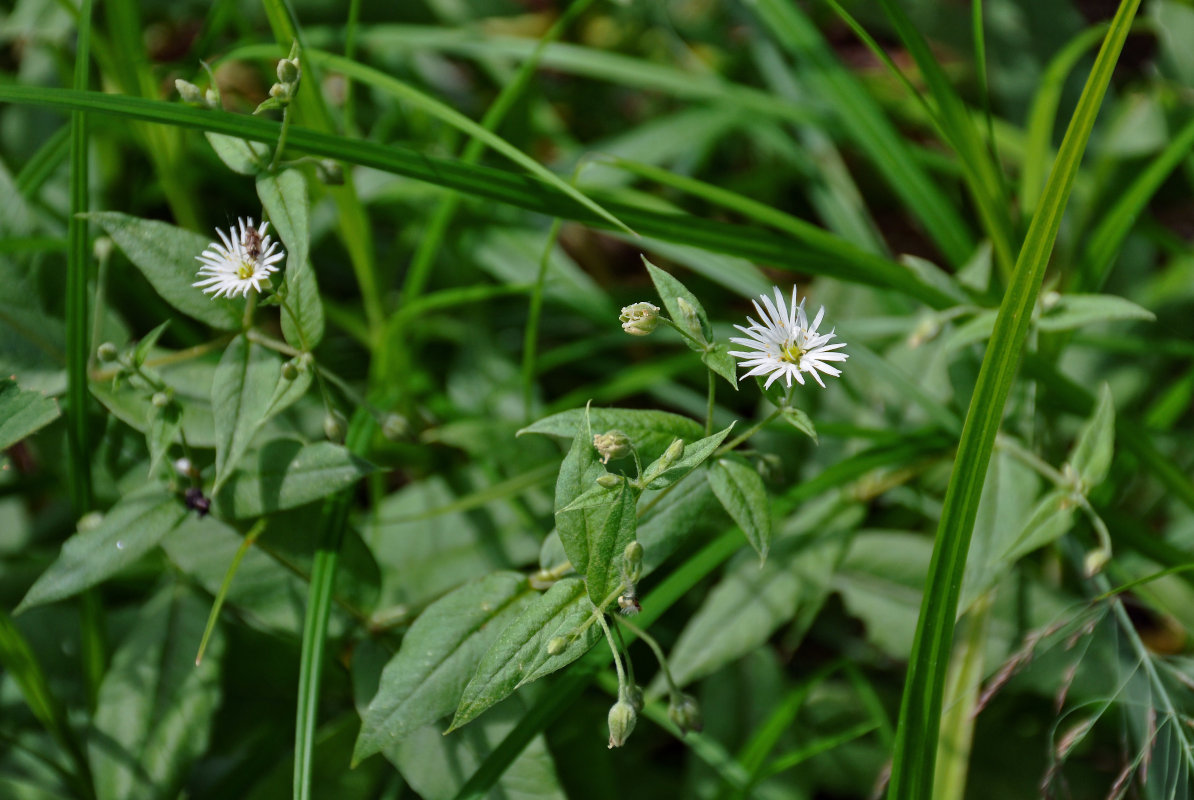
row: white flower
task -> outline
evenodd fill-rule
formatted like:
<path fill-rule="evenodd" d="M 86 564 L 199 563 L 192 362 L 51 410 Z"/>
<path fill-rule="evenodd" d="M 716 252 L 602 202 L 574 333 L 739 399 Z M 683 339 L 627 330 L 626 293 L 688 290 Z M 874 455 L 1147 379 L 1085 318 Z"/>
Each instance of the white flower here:
<path fill-rule="evenodd" d="M 730 355 L 740 359 L 740 366 L 750 369 L 743 377 L 748 377 L 770 373 L 765 383 L 765 389 L 782 376 L 790 389 L 793 378 L 802 386 L 805 382 L 801 373 L 808 373 L 824 388 L 820 373 L 833 376 L 840 376 L 840 370 L 826 363 L 847 360 L 848 354 L 833 351 L 845 346 L 844 342 L 828 344 L 835 335 L 833 330 L 826 334 L 818 334 L 818 328 L 824 316 L 824 306 L 818 312 L 810 327 L 804 309 L 804 299 L 796 305 L 797 291 L 793 286 L 791 308 L 787 306 L 778 287 L 774 287 L 775 302 L 765 295 L 760 296 L 762 306 L 756 301 L 752 301 L 762 323 L 748 316 L 749 327 L 735 326 L 749 338 L 731 338 L 731 342 L 751 349 L 747 351 L 731 351 Z"/>
<path fill-rule="evenodd" d="M 269 275 L 280 269 L 274 265 L 285 257 L 285 252 L 280 250 L 280 245 L 265 234 L 269 223 L 263 223 L 259 229 L 254 226 L 252 218 L 240 218 L 239 223 L 239 237 L 237 227 L 230 228 L 227 234 L 218 228 L 217 233 L 223 242 L 212 242 L 204 252 L 195 258 L 203 264 L 197 273 L 200 279 L 192 285 L 203 288 L 204 293 L 214 293 L 214 297 L 241 295 L 247 297 L 250 290 L 261 292 L 261 283 L 268 281 Z"/>

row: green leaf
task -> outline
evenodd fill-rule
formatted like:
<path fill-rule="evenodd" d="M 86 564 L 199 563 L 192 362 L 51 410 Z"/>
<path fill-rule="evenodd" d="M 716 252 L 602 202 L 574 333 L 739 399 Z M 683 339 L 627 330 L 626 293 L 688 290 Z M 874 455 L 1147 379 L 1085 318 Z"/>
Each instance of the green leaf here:
<path fill-rule="evenodd" d="M 764 484 L 758 472 L 745 461 L 737 457 L 725 457 L 712 462 L 706 474 L 712 491 L 727 512 L 743 531 L 749 543 L 759 555 L 761 562 L 766 560 L 770 545 L 772 532 L 770 504 Z"/>
<path fill-rule="evenodd" d="M 309 205 L 306 183 L 298 169 L 288 169 L 277 175 L 261 175 L 256 179 L 257 191 L 270 222 L 277 232 L 287 251 L 285 278 L 287 290 L 286 306 L 281 311 L 282 331 L 288 343 L 305 352 L 313 350 L 322 339 L 324 332 L 324 314 L 314 271 L 309 260 Z"/>
<path fill-rule="evenodd" d="M 782 414 L 783 419 L 798 430 L 810 437 L 815 443 L 819 442 L 818 436 L 813 422 L 809 416 L 805 412 L 800 409 L 792 407 L 784 407 Z"/>
<path fill-rule="evenodd" d="M 727 346 L 721 342 L 712 344 L 710 349 L 701 354 L 701 361 L 716 374 L 726 379 L 737 390 L 736 360 L 729 355 Z"/>
<path fill-rule="evenodd" d="M 294 439 L 276 439 L 261 447 L 255 466 L 242 468 L 232 474 L 216 497 L 220 513 L 230 518 L 254 517 L 302 505 L 348 487 L 361 477 L 375 470 L 374 466 L 352 454 L 344 447 L 326 442 L 305 445 Z"/>
<path fill-rule="evenodd" d="M 134 363 L 139 366 L 144 364 L 151 350 L 169 325 L 172 320 L 166 320 L 157 326 L 142 338 L 135 347 L 132 358 Z"/>
<path fill-rule="evenodd" d="M 562 462 L 556 484 L 555 501 L 555 517 L 559 536 L 567 556 L 578 573 L 586 575 L 590 554 L 590 543 L 597 537 L 607 509 L 601 508 L 586 508 L 574 511 L 564 510 L 576 500 L 594 487 L 597 478 L 606 472 L 599 461 L 588 425 L 582 420 L 581 424 L 576 428 L 572 446 Z"/>
<path fill-rule="evenodd" d="M 1104 383 L 1100 386 L 1096 408 L 1089 420 L 1085 423 L 1070 454 L 1069 463 L 1078 474 L 1084 491 L 1088 491 L 1098 486 L 1106 478 L 1112 462 L 1115 434 L 1115 415 L 1113 398 L 1108 384 Z"/>
<path fill-rule="evenodd" d="M 207 237 L 161 222 L 141 219 L 116 212 L 92 212 L 86 217 L 99 224 L 144 276 L 163 299 L 176 309 L 193 318 L 222 330 L 232 330 L 241 328 L 243 304 L 227 298 L 212 298 L 194 285 L 199 267 L 197 257 L 212 243 Z"/>
<path fill-rule="evenodd" d="M 154 484 L 142 488 L 124 497 L 107 513 L 96 527 L 78 531 L 66 541 L 59 556 L 31 587 L 19 605 L 17 611 L 69 597 L 105 580 L 137 560 L 156 545 L 160 539 L 182 522 L 188 512 L 182 504 L 162 487 Z"/>
<path fill-rule="evenodd" d="M 663 489 L 675 483 L 706 460 L 717 448 L 728 435 L 736 423 L 732 423 L 721 431 L 687 444 L 681 457 L 653 478 L 646 488 L 653 490 Z M 651 473 L 651 465 L 644 470 L 645 475 Z"/>
<path fill-rule="evenodd" d="M 591 431 L 602 433 L 617 429 L 629 436 L 640 458 L 645 461 L 652 461 L 664 452 L 674 439 L 679 438 L 689 441 L 699 438 L 703 433 L 703 426 L 689 418 L 663 411 L 593 407 L 587 410 Z M 573 438 L 581 421 L 585 419 L 586 409 L 580 408 L 557 413 L 542 419 L 519 431 L 518 436 L 528 433 L 538 433 L 564 438 Z"/>
<path fill-rule="evenodd" d="M 218 493 L 248 448 L 255 434 L 264 422 L 280 378 L 281 362 L 273 352 L 241 335 L 232 340 L 222 355 L 212 383 L 212 405 L 216 434 L 216 475 L 212 494 Z"/>
<path fill-rule="evenodd" d="M 597 625 L 590 625 L 572 640 L 561 654 L 552 657 L 547 650 L 548 641 L 556 637 L 570 637 L 593 613 L 594 609 L 586 594 L 584 581 L 577 577 L 570 577 L 557 582 L 545 593 L 530 603 L 519 617 L 504 630 L 486 653 L 464 692 L 448 731 L 459 728 L 508 696 L 519 687 L 565 666 L 583 655 L 601 637 Z"/>
<path fill-rule="evenodd" d="M 1045 495 L 1038 503 L 1021 530 L 1002 555 L 1004 561 L 1010 563 L 1035 550 L 1057 540 L 1072 527 L 1075 506 L 1066 489 L 1057 489 Z"/>
<path fill-rule="evenodd" d="M 195 646 L 202 634 L 208 605 L 179 584 L 162 590 L 139 611 L 126 639 L 115 652 L 100 688 L 93 724 L 96 735 L 90 739 L 90 751 L 98 800 L 157 800 L 179 796 L 192 763 L 207 750 L 212 721 L 221 699 L 220 672 L 223 640 L 217 631 L 200 666 L 195 664 Z"/>
<path fill-rule="evenodd" d="M 527 604 L 538 597 L 530 588 L 524 576 L 513 572 L 498 572 L 453 591 L 428 607 L 418 618 L 403 638 L 402 647 L 384 668 L 378 690 L 363 715 L 360 734 L 353 755 L 354 764 L 404 739 L 419 728 L 451 713 L 460 702 L 463 690 L 496 637 Z"/>
<path fill-rule="evenodd" d="M 15 380 L 5 378 L 0 380 L 0 450 L 4 450 L 57 419 L 61 412 L 56 401 L 40 392 L 21 389 Z"/>
<path fill-rule="evenodd" d="M 165 456 L 170 446 L 176 440 L 181 429 L 182 409 L 178 403 L 172 400 L 165 407 L 159 408 L 151 403 L 151 416 L 148 424 L 147 443 L 150 455 L 150 462 L 148 474 L 152 477 L 157 467 Z"/>
<path fill-rule="evenodd" d="M 92 381 L 89 386 L 91 393 L 112 415 L 141 433 L 150 435 L 150 423 L 154 413 L 150 394 L 143 390 L 126 384 L 114 388 L 111 381 Z M 181 406 L 181 429 L 190 447 L 214 448 L 216 440 L 210 399 L 210 395 L 201 399 L 184 396 L 177 391 L 173 400 Z"/>
<path fill-rule="evenodd" d="M 1043 331 L 1057 331 L 1074 329 L 1086 325 L 1121 320 L 1134 320 L 1155 321 L 1155 315 L 1150 311 L 1124 298 L 1112 295 L 1088 294 L 1062 294 L 1056 303 L 1040 316 L 1036 326 Z"/>
<path fill-rule="evenodd" d="M 272 418 L 295 403 L 305 395 L 314 378 L 314 370 L 310 355 L 303 354 L 287 362 L 294 367 L 296 373 L 294 378 L 289 380 L 284 376 L 285 364 L 280 372 L 265 414 L 266 419 Z"/>
<path fill-rule="evenodd" d="M 612 592 L 616 591 L 621 583 L 621 568 L 624 550 L 635 538 L 637 523 L 636 509 L 639 491 L 630 486 L 627 480 L 623 479 L 621 490 L 606 511 L 601 525 L 590 529 L 590 533 L 595 533 L 596 537 L 588 542 L 588 561 L 585 577 L 589 595 L 594 605 L 601 606 Z"/>
<path fill-rule="evenodd" d="M 261 142 L 254 142 L 232 136 L 208 132 L 205 136 L 220 160 L 234 172 L 244 175 L 256 175 L 262 172 L 270 160 L 272 148 Z"/>
<path fill-rule="evenodd" d="M 704 309 L 697 298 L 678 280 L 669 273 L 653 265 L 643 255 L 642 260 L 648 271 L 659 295 L 673 322 L 683 330 L 688 330 L 690 334 L 706 342 L 712 342 L 712 329 Z M 697 317 L 699 329 L 693 329 L 686 321 L 688 315 L 680 303 L 681 299 L 685 301 Z M 694 343 L 689 341 L 690 346 L 699 349 Z"/>

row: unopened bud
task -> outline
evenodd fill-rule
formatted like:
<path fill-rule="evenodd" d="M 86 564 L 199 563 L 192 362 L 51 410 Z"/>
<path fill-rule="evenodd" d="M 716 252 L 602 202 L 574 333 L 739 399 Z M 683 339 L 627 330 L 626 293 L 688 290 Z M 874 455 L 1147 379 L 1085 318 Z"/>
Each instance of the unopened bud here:
<path fill-rule="evenodd" d="M 381 428 L 383 436 L 391 441 L 395 441 L 403 439 L 409 434 L 410 428 L 409 421 L 403 415 L 392 413 L 386 416 L 382 424 Z"/>
<path fill-rule="evenodd" d="M 637 541 L 632 541 L 626 546 L 623 556 L 623 574 L 624 582 L 628 585 L 632 585 L 636 583 L 641 575 L 643 556 L 643 546 Z"/>
<path fill-rule="evenodd" d="M 175 79 L 175 86 L 182 100 L 187 103 L 197 105 L 206 105 L 204 97 L 198 86 L 182 79 Z"/>
<path fill-rule="evenodd" d="M 611 708 L 608 715 L 609 739 L 608 748 L 621 747 L 633 731 L 637 720 L 637 713 L 632 703 L 622 696 L 620 691 L 619 699 Z"/>
<path fill-rule="evenodd" d="M 110 342 L 104 342 L 97 348 L 97 356 L 101 362 L 109 363 L 115 361 L 119 354 L 118 350 L 114 344 Z"/>
<path fill-rule="evenodd" d="M 295 359 L 291 359 L 284 363 L 281 369 L 281 377 L 287 382 L 293 381 L 300 375 L 300 368 Z"/>
<path fill-rule="evenodd" d="M 104 513 L 97 511 L 92 511 L 79 518 L 76 529 L 80 532 L 84 532 L 96 529 L 104 522 Z"/>
<path fill-rule="evenodd" d="M 649 334 L 657 327 L 659 308 L 651 303 L 647 302 L 640 302 L 622 308 L 619 318 L 623 329 L 626 333 L 637 336 L 644 336 Z"/>
<path fill-rule="evenodd" d="M 568 643 L 566 637 L 557 636 L 549 640 L 546 649 L 549 655 L 554 656 L 561 655 L 566 649 Z"/>
<path fill-rule="evenodd" d="M 192 461 L 189 458 L 183 457 L 176 460 L 173 465 L 175 470 L 180 476 L 190 478 L 197 478 L 199 474 Z"/>
<path fill-rule="evenodd" d="M 204 98 L 207 106 L 213 109 L 220 108 L 221 104 L 220 100 L 220 96 L 217 90 L 213 88 L 208 88 L 205 93 Z"/>
<path fill-rule="evenodd" d="M 668 709 L 668 717 L 680 730 L 683 735 L 691 731 L 700 732 L 703 728 L 703 722 L 699 706 L 695 698 L 688 694 L 683 693 L 672 696 Z"/>
<path fill-rule="evenodd" d="M 323 423 L 324 432 L 327 439 L 335 443 L 341 443 L 344 439 L 346 424 L 345 418 L 337 411 L 332 411 L 325 416 Z"/>
<path fill-rule="evenodd" d="M 605 473 L 598 477 L 595 482 L 603 488 L 612 489 L 620 485 L 622 480 L 619 476 L 607 473 Z"/>
<path fill-rule="evenodd" d="M 280 60 L 277 65 L 276 72 L 279 82 L 283 84 L 295 84 L 300 80 L 301 74 L 301 69 L 298 60 L 289 58 Z"/>
<path fill-rule="evenodd" d="M 594 435 L 593 442 L 595 448 L 601 456 L 602 464 L 608 464 L 611 459 L 617 459 L 627 456 L 631 451 L 631 439 L 624 433 L 615 429 L 602 434 Z"/>
<path fill-rule="evenodd" d="M 330 159 L 326 159 L 319 161 L 316 167 L 318 177 L 324 184 L 338 186 L 344 184 L 344 176 L 343 169 L 337 161 Z"/>
<path fill-rule="evenodd" d="M 93 244 L 93 251 L 95 258 L 98 262 L 106 262 L 110 257 L 114 248 L 114 244 L 111 238 L 105 236 L 101 236 L 96 238 Z"/>
<path fill-rule="evenodd" d="M 153 394 L 151 398 L 151 402 L 153 406 L 159 409 L 164 409 L 170 404 L 171 400 L 170 393 L 160 391 Z"/>
<path fill-rule="evenodd" d="M 663 459 L 669 466 L 682 457 L 684 452 L 685 444 L 682 439 L 675 439 L 664 453 Z"/>
<path fill-rule="evenodd" d="M 1084 559 L 1084 568 L 1086 577 L 1092 577 L 1101 572 L 1110 559 L 1110 553 L 1104 548 L 1097 548 L 1088 552 Z"/>

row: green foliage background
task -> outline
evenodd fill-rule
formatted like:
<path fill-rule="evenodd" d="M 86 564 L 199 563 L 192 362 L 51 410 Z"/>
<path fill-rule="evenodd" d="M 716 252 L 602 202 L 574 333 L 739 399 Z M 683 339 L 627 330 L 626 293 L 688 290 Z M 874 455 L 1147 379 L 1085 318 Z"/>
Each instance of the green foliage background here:
<path fill-rule="evenodd" d="M 1194 208 L 1193 7 L 1177 0 L 1122 3 L 726 0 L 283 3 L 14 0 L 0 22 L 0 448 L 0 797 L 7 798 L 822 798 L 1189 797 L 1193 542 L 1190 212 Z M 735 378 L 727 343 L 757 295 L 796 283 L 848 347 L 842 378 L 785 393 Z M 240 217 L 266 218 L 288 254 L 278 302 L 210 299 L 192 287 L 199 251 Z M 605 644 L 627 649 L 646 702 L 624 747 L 607 751 L 606 716 L 627 667 Z M 628 589 L 623 550 L 642 544 L 641 613 L 626 625 L 598 613 Z M 618 330 L 619 308 L 652 300 L 676 323 L 641 339 Z M 257 114 L 288 52 L 303 66 L 293 103 Z M 667 715 L 671 682 L 700 702 L 705 731 L 684 734 Z M 634 457 L 601 464 L 591 436 L 617 428 L 633 440 Z M 219 88 L 218 109 L 181 102 L 174 80 Z"/>

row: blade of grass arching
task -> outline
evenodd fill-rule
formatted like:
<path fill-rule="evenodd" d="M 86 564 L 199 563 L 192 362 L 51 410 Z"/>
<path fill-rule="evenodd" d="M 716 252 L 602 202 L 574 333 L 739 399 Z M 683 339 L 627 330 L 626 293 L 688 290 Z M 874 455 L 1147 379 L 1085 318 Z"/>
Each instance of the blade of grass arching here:
<path fill-rule="evenodd" d="M 1084 88 L 1019 255 L 981 367 L 960 440 L 939 523 L 902 700 L 888 796 L 891 800 L 920 800 L 931 796 L 942 707 L 942 694 L 955 625 L 958 597 L 980 496 L 995 439 L 1028 330 L 1031 315 L 1082 156 L 1140 0 L 1122 0 Z"/>
<path fill-rule="evenodd" d="M 593 0 L 578 0 L 571 4 L 542 37 L 536 47 L 490 105 L 479 124 L 484 130 L 494 133 L 514 105 L 524 94 L 548 44 L 557 40 L 576 18 L 592 4 Z M 407 303 L 421 292 L 443 239 L 461 201 L 461 195 L 451 194 L 444 198 L 437 207 L 418 245 L 402 289 L 403 305 Z M 460 157 L 463 163 L 477 163 L 487 144 L 483 139 L 472 137 Z"/>
<path fill-rule="evenodd" d="M 866 154 L 873 165 L 920 223 L 951 265 L 960 267 L 969 259 L 976 243 L 952 201 L 946 198 L 929 177 L 920 169 L 903 139 L 857 80 L 838 61 L 821 35 L 799 8 L 788 0 L 757 0 L 752 8 L 785 48 L 801 62 L 803 82 L 816 95 L 831 103 L 848 134 Z"/>
<path fill-rule="evenodd" d="M 811 103 L 786 100 L 749 86 L 729 82 L 710 74 L 688 72 L 668 66 L 616 53 L 569 44 L 553 43 L 545 48 L 538 58 L 542 67 L 555 71 L 632 87 L 638 91 L 653 91 L 681 99 L 735 107 L 745 113 L 813 125 L 823 124 L 825 115 L 822 108 Z M 362 47 L 377 53 L 389 53 L 397 49 L 403 52 L 433 50 L 467 58 L 497 58 L 521 60 L 529 59 L 538 47 L 538 40 L 484 36 L 473 31 L 417 26 L 399 26 L 377 25 L 362 35 Z"/>
<path fill-rule="evenodd" d="M 799 242 L 817 251 L 832 255 L 841 265 L 838 278 L 886 286 L 919 284 L 915 290 L 920 296 L 938 295 L 935 302 L 953 304 L 954 300 L 936 288 L 922 282 L 907 268 L 895 262 L 861 249 L 847 241 L 797 217 L 739 194 L 690 177 L 679 175 L 655 166 L 614 158 L 602 162 L 663 185 L 690 194 L 786 233 Z"/>
<path fill-rule="evenodd" d="M 1080 272 L 1074 276 L 1072 290 L 1082 292 L 1099 292 L 1103 286 L 1116 256 L 1129 232 L 1151 199 L 1170 174 L 1186 159 L 1194 145 L 1194 120 L 1187 123 L 1165 147 L 1132 182 L 1126 191 L 1122 191 L 1087 240 L 1087 246 L 1079 261 Z"/>
<path fill-rule="evenodd" d="M 288 149 L 375 168 L 551 216 L 569 219 L 600 227 L 609 227 L 602 218 L 533 177 L 479 165 L 469 165 L 371 141 L 353 140 L 299 126 L 290 126 Z M 947 294 L 926 286 L 909 274 L 902 278 L 890 270 L 860 272 L 858 264 L 845 265 L 837 253 L 794 249 L 790 238 L 758 229 L 603 199 L 603 205 L 634 227 L 641 235 L 738 256 L 748 260 L 892 288 L 938 309 L 955 304 Z M 177 104 L 102 93 L 13 85 L 0 85 L 0 102 L 14 102 L 36 106 L 95 112 L 218 133 L 266 143 L 277 141 L 279 123 L 254 117 L 192 108 Z"/>
<path fill-rule="evenodd" d="M 327 186 L 323 189 L 332 197 L 337 209 L 338 234 L 348 254 L 359 289 L 371 338 L 379 337 L 385 318 L 384 296 L 380 288 L 371 227 L 355 186 L 355 179 L 351 170 L 345 170 L 341 186 Z M 305 120 L 318 131 L 335 137 L 338 133 L 323 98 L 321 78 L 318 67 L 303 56 L 302 67 L 308 73 L 301 83 L 295 102 L 299 120 Z M 282 52 L 272 54 L 277 58 L 288 52 L 295 41 L 305 50 L 303 32 L 292 17 L 287 0 L 264 0 L 263 5 L 272 30 Z M 331 152 L 324 153 L 328 158 L 341 159 L 337 148 L 331 148 Z M 277 134 L 264 142 L 272 143 L 277 141 Z"/>
<path fill-rule="evenodd" d="M 634 231 L 609 211 L 509 143 L 448 106 L 393 77 L 367 66 L 330 53 L 312 50 L 305 53 L 309 59 L 327 68 L 383 91 L 424 111 L 479 141 L 537 177 L 592 212 L 615 228 L 632 235 Z"/>
<path fill-rule="evenodd" d="M 79 215 L 88 212 L 88 190 L 89 186 L 87 116 L 86 110 L 74 110 L 70 117 L 70 216 L 68 222 L 68 264 L 65 305 L 67 350 L 66 354 L 68 438 L 69 451 L 68 470 L 71 503 L 76 517 L 81 517 L 92 508 L 92 485 L 87 408 L 88 400 L 87 369 L 90 357 L 87 290 L 90 259 L 87 221 Z M 91 1 L 84 0 L 78 31 L 74 80 L 76 90 L 86 90 L 89 82 L 89 41 L 91 22 Z"/>
<path fill-rule="evenodd" d="M 312 567 L 308 592 L 308 601 L 303 627 L 296 718 L 293 797 L 297 800 L 311 800 L 314 747 L 317 730 L 317 715 L 327 630 L 340 551 L 353 494 L 352 489 L 345 489 L 325 500 L 321 517 L 321 532 Z M 359 407 L 351 420 L 344 445 L 353 453 L 362 454 L 376 429 L 375 420 L 364 407 Z"/>
<path fill-rule="evenodd" d="M 70 778 L 81 798 L 95 798 L 95 793 L 88 759 L 61 703 L 51 690 L 46 675 L 27 640 L 4 610 L 0 610 L 0 667 L 13 678 L 26 704 L 37 720 L 66 753 L 73 767 Z"/>
<path fill-rule="evenodd" d="M 562 225 L 561 220 L 556 218 L 551 226 L 541 255 L 535 283 L 532 288 L 531 300 L 524 332 L 523 351 L 520 367 L 520 380 L 525 418 L 528 424 L 533 420 L 534 379 L 536 371 L 536 362 L 538 354 L 539 328 L 542 312 L 544 291 L 552 254 L 556 246 Z"/>
<path fill-rule="evenodd" d="M 996 256 L 996 261 L 1006 282 L 1013 265 L 1013 226 L 1009 212 L 1010 204 L 1004 193 L 1004 184 L 1000 169 L 975 127 L 972 116 L 930 49 L 928 43 L 896 0 L 879 0 L 890 21 L 919 68 L 937 105 L 939 119 L 948 142 L 958 154 L 964 177 Z"/>
<path fill-rule="evenodd" d="M 1019 204 L 1023 214 L 1032 214 L 1039 199 L 1049 167 L 1055 119 L 1067 78 L 1087 52 L 1102 40 L 1107 30 L 1105 23 L 1086 29 L 1066 43 L 1052 58 L 1041 77 L 1029 114 L 1027 128 L 1027 142 L 1019 185 Z"/>

